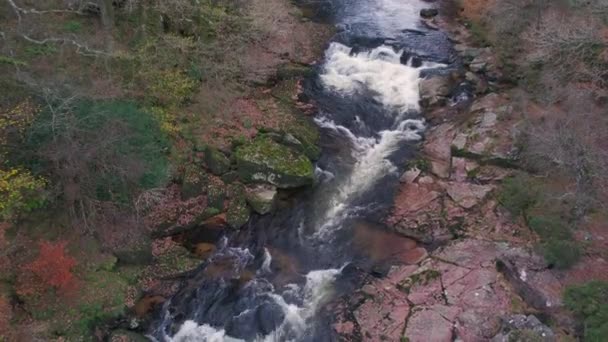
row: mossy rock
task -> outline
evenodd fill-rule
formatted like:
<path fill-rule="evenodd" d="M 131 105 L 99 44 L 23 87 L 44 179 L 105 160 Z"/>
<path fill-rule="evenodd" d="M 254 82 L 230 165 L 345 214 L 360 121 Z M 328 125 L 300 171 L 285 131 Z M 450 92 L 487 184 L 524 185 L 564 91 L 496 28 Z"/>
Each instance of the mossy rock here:
<path fill-rule="evenodd" d="M 220 176 L 226 173 L 230 170 L 230 161 L 222 152 L 215 148 L 208 146 L 204 151 L 205 156 L 204 160 L 207 168 L 210 172 L 216 175 Z"/>
<path fill-rule="evenodd" d="M 239 229 L 243 227 L 248 221 L 251 215 L 251 211 L 247 204 L 244 189 L 241 187 L 234 187 L 234 190 L 232 192 L 232 199 L 228 207 L 226 214 L 226 220 L 229 226 L 235 229 Z"/>
<path fill-rule="evenodd" d="M 224 202 L 226 198 L 226 191 L 224 182 L 218 179 L 214 180 L 215 181 L 210 181 L 207 185 L 206 193 L 207 197 L 207 201 L 208 207 L 216 209 L 220 211 L 224 210 Z"/>
<path fill-rule="evenodd" d="M 166 276 L 174 274 L 178 274 L 192 270 L 199 266 L 201 262 L 201 260 L 197 258 L 184 247 L 180 246 L 174 246 L 168 251 L 158 257 L 157 270 L 157 275 Z"/>
<path fill-rule="evenodd" d="M 297 92 L 297 80 L 293 79 L 288 79 L 290 80 L 285 80 L 281 81 L 271 89 L 271 94 L 274 98 L 280 102 L 285 105 L 291 105 L 293 101 L 292 98 Z"/>
<path fill-rule="evenodd" d="M 312 67 L 306 65 L 293 63 L 286 63 L 278 68 L 277 73 L 277 78 L 280 80 L 290 80 L 314 75 L 314 71 Z"/>
<path fill-rule="evenodd" d="M 232 183 L 238 180 L 239 177 L 238 172 L 234 171 L 230 171 L 226 173 L 221 177 L 221 178 L 224 183 Z"/>
<path fill-rule="evenodd" d="M 149 340 L 144 336 L 135 332 L 123 329 L 119 329 L 111 332 L 108 339 L 109 342 L 148 342 Z"/>
<path fill-rule="evenodd" d="M 185 167 L 184 172 L 182 178 L 181 191 L 183 199 L 187 199 L 199 196 L 203 194 L 208 181 L 208 176 L 202 168 L 194 164 L 190 164 Z"/>
<path fill-rule="evenodd" d="M 306 155 L 310 160 L 317 160 L 320 156 L 321 150 L 318 144 L 320 137 L 320 135 L 316 125 L 306 118 L 302 117 L 296 117 L 294 122 L 285 126 L 284 130 L 286 134 L 284 137 L 284 143 L 289 144 L 288 141 L 289 135 L 293 136 L 300 143 L 293 146 L 295 148 Z"/>
<path fill-rule="evenodd" d="M 267 137 L 262 136 L 257 138 L 249 144 L 242 146 L 236 150 L 237 169 L 242 180 L 246 182 L 264 182 L 272 184 L 280 188 L 294 188 L 313 184 L 313 173 L 314 171 L 312 162 L 303 154 L 278 143 Z"/>

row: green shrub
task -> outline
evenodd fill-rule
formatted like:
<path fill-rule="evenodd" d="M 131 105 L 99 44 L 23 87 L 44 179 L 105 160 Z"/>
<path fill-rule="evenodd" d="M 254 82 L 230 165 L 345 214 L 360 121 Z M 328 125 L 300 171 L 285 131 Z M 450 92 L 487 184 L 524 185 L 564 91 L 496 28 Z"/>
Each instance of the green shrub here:
<path fill-rule="evenodd" d="M 592 281 L 583 285 L 570 287 L 566 289 L 564 296 L 564 303 L 567 308 L 573 312 L 581 324 L 583 331 L 584 341 L 605 341 L 606 336 L 608 336 L 608 283 L 600 281 Z"/>
<path fill-rule="evenodd" d="M 546 262 L 558 269 L 568 269 L 578 262 L 582 253 L 582 248 L 577 242 L 570 240 L 549 239 L 541 244 L 541 249 Z"/>
<path fill-rule="evenodd" d="M 58 51 L 56 46 L 55 45 L 50 43 L 42 44 L 34 44 L 34 43 L 31 45 L 26 47 L 25 50 L 25 54 L 29 57 L 47 56 L 55 53 Z"/>
<path fill-rule="evenodd" d="M 528 226 L 535 232 L 544 240 L 548 239 L 567 240 L 572 239 L 572 233 L 569 226 L 564 223 L 559 217 L 551 216 L 533 216 L 528 219 Z"/>
<path fill-rule="evenodd" d="M 82 29 L 82 25 L 80 22 L 73 20 L 67 22 L 63 25 L 63 29 L 68 32 L 73 33 L 77 33 L 81 31 Z"/>
<path fill-rule="evenodd" d="M 527 176 L 514 176 L 516 177 L 509 178 L 504 181 L 500 192 L 498 198 L 499 203 L 508 210 L 511 214 L 516 215 L 524 214 L 526 210 L 530 209 L 537 201 L 538 197 L 538 191 Z"/>

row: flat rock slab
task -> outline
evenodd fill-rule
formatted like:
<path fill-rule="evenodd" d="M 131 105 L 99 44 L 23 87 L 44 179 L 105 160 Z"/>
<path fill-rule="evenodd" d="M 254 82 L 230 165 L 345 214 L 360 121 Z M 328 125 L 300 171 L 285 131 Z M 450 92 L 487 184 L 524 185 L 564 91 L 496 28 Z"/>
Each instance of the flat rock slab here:
<path fill-rule="evenodd" d="M 468 183 L 458 182 L 452 182 L 447 185 L 446 188 L 447 193 L 453 201 L 465 209 L 469 209 L 475 206 L 481 202 L 489 192 L 493 190 L 493 186 L 487 185 L 480 185 Z"/>

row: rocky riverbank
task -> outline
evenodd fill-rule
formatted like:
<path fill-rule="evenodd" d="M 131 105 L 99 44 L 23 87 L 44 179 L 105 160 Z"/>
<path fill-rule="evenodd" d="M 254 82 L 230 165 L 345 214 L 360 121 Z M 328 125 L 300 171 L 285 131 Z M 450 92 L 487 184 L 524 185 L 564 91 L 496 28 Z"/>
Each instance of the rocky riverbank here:
<path fill-rule="evenodd" d="M 424 141 L 421 155 L 401 177 L 401 182 L 392 210 L 385 223 L 400 234 L 414 239 L 428 246 L 428 254 L 415 264 L 392 267 L 386 276 L 379 278 L 368 276 L 364 286 L 354 294 L 338 301 L 329 309 L 338 318 L 333 327 L 338 339 L 344 341 L 505 341 L 522 340 L 557 341 L 573 334 L 572 321 L 563 309 L 561 297 L 565 284 L 566 273 L 552 269 L 534 250 L 535 234 L 521 221 L 515 218 L 500 205 L 497 194 L 503 180 L 517 171 L 517 148 L 515 140 L 522 117 L 510 104 L 500 67 L 491 49 L 473 47 L 468 29 L 457 20 L 425 11 L 423 23 L 449 34 L 465 70 L 446 76 L 431 76 L 421 82 L 420 90 L 427 118 L 434 124 Z M 458 84 L 469 86 L 475 97 L 465 105 L 450 106 L 450 98 Z M 547 326 L 546 317 L 553 317 L 552 329 Z"/>
<path fill-rule="evenodd" d="M 129 314 L 113 324 L 110 341 L 134 341 L 138 339 L 136 332 L 146 332 L 149 315 L 175 293 L 187 278 L 218 249 L 219 238 L 227 233 L 236 231 L 246 225 L 252 215 L 265 215 L 275 210 L 284 196 L 280 191 L 313 184 L 313 161 L 319 157 L 317 128 L 306 114 L 310 109 L 309 105 L 298 100 L 302 89 L 301 82 L 322 54 L 323 47 L 333 33 L 330 26 L 311 21 L 305 10 L 283 0 L 267 1 L 253 1 L 248 9 L 257 27 L 270 25 L 263 41 L 251 43 L 242 63 L 249 72 L 245 84 L 252 87 L 247 96 L 235 99 L 232 104 L 204 126 L 194 131 L 198 142 L 192 161 L 180 170 L 181 175 L 177 181 L 153 199 L 146 209 L 146 225 L 150 228 L 151 247 L 134 248 L 127 246 L 117 262 L 143 265 L 144 270 L 139 282 L 132 290 L 136 297 L 128 301 Z"/>

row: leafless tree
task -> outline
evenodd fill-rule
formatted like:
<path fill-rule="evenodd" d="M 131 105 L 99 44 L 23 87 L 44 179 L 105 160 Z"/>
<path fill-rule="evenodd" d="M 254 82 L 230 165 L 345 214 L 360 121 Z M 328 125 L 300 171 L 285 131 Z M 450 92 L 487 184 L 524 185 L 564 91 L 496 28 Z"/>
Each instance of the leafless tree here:
<path fill-rule="evenodd" d="M 591 208 L 602 204 L 601 198 L 607 195 L 608 186 L 605 176 L 608 171 L 608 153 L 606 148 L 608 141 L 608 118 L 603 110 L 594 106 L 589 96 L 580 96 L 581 92 L 575 90 L 570 93 L 576 95 L 564 100 L 553 112 L 547 112 L 541 121 L 530 121 L 525 132 L 526 138 L 523 151 L 523 159 L 531 166 L 544 173 L 552 174 L 563 177 L 571 182 L 570 191 L 563 196 L 573 196 L 575 207 L 575 216 L 580 218 Z"/>

